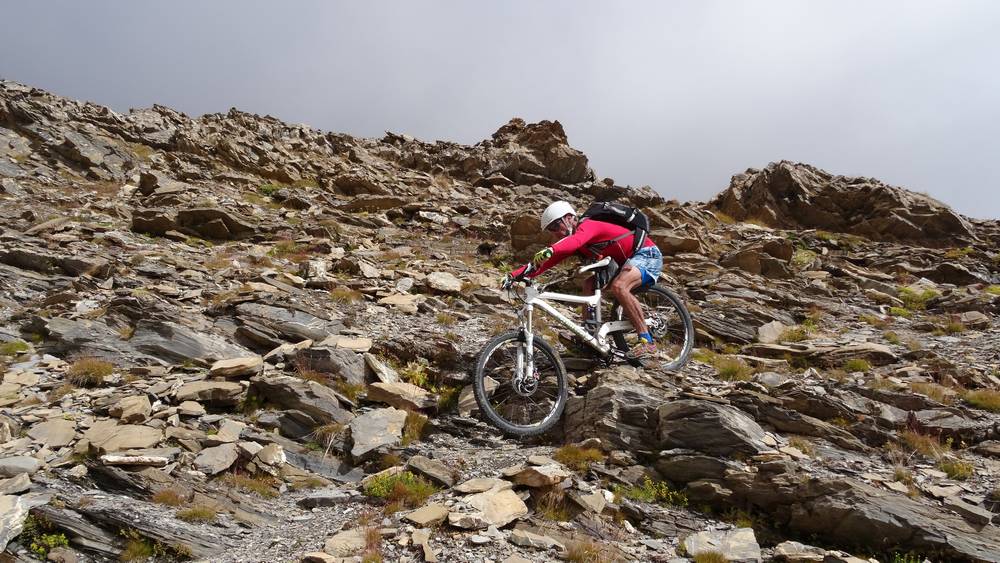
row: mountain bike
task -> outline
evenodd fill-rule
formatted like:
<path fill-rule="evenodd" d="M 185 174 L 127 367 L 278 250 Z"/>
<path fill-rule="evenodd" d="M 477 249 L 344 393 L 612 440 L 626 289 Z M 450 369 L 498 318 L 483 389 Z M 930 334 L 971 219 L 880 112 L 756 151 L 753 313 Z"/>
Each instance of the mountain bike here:
<path fill-rule="evenodd" d="M 594 295 L 586 296 L 549 292 L 547 288 L 566 281 L 576 274 L 571 273 L 544 284 L 538 284 L 523 278 L 503 287 L 521 304 L 518 314 L 519 328 L 499 334 L 487 342 L 479 354 L 473 382 L 474 393 L 479 409 L 491 424 L 508 434 L 524 437 L 539 435 L 548 430 L 561 418 L 568 395 L 566 370 L 554 346 L 533 331 L 534 308 L 541 309 L 569 330 L 599 359 L 608 365 L 631 361 L 625 356 L 632 344 L 638 341 L 638 335 L 619 304 L 611 303 L 609 320 L 602 322 L 602 288 L 613 280 L 618 266 L 608 257 L 600 261 L 578 269 L 578 274 L 593 272 L 596 279 Z M 645 366 L 657 361 L 661 369 L 671 371 L 679 369 L 687 362 L 694 345 L 694 330 L 690 314 L 680 298 L 672 291 L 657 283 L 636 288 L 633 293 L 640 302 L 648 329 L 657 345 L 658 355 L 642 362 Z M 558 301 L 588 306 L 588 318 L 582 327 L 554 308 L 548 301 Z M 523 293 L 517 290 L 517 284 L 523 284 Z"/>

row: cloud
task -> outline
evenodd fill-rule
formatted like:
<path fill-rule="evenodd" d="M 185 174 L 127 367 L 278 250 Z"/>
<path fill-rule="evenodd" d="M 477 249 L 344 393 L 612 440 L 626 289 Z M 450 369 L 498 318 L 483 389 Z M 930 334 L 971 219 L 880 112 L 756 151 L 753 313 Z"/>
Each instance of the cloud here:
<path fill-rule="evenodd" d="M 1000 217 L 1000 200 L 993 195 L 1000 180 L 995 133 L 1000 122 L 1000 75 L 992 71 L 999 46 L 1000 3 L 985 1 L 930 2 L 730 1 L 676 2 L 518 1 L 487 3 L 454 1 L 348 3 L 319 1 L 284 4 L 238 1 L 152 3 L 23 3 L 6 7 L 6 20 L 17 23 L 0 35 L 0 74 L 68 96 L 92 100 L 119 110 L 162 103 L 192 114 L 225 111 L 231 106 L 325 129 L 373 137 L 388 129 L 424 138 L 478 142 L 512 117 L 561 120 L 573 144 L 587 153 L 598 173 L 632 185 L 649 184 L 668 197 L 705 200 L 727 186 L 729 175 L 779 159 L 807 161 L 835 173 L 870 176 L 930 194 L 975 217 Z"/>

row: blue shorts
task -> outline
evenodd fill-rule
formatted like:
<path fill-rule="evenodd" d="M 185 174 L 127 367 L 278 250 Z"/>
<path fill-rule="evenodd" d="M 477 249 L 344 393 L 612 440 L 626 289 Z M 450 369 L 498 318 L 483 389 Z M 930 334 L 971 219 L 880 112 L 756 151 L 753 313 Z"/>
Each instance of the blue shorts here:
<path fill-rule="evenodd" d="M 655 283 L 662 270 L 663 264 L 662 254 L 655 245 L 642 248 L 635 253 L 626 263 L 636 268 L 640 271 L 642 278 L 642 285 L 651 285 Z"/>

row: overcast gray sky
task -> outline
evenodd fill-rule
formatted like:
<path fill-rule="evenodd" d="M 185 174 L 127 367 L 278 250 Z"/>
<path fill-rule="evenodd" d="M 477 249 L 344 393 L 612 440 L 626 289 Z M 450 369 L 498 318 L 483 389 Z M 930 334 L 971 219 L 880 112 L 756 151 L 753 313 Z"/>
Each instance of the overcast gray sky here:
<path fill-rule="evenodd" d="M 656 2 L 542 1 L 287 1 L 56 2 L 25 0 L 5 3 L 0 38 L 0 76 L 123 110 L 159 103 L 196 115 L 237 108 L 323 129 L 379 137 L 386 129 L 423 138 L 477 143 L 512 117 L 561 120 L 573 145 L 586 152 L 598 174 L 624 184 L 648 184 L 668 198 L 705 200 L 726 187 L 732 174 L 782 159 L 810 162 L 834 173 L 869 176 L 930 194 L 977 218 L 1000 218 L 1000 2 L 989 0 L 914 1 L 720 1 Z"/>

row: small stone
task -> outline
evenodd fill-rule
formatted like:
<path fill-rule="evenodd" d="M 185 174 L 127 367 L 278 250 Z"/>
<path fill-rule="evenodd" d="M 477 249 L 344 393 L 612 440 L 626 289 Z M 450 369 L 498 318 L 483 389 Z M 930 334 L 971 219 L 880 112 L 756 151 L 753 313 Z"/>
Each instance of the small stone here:
<path fill-rule="evenodd" d="M 450 512 L 448 515 L 448 521 L 450 526 L 468 530 L 479 530 L 486 529 L 490 526 L 490 522 L 486 520 L 485 515 L 479 511 L 473 512 Z"/>
<path fill-rule="evenodd" d="M 424 456 L 413 456 L 407 461 L 406 468 L 435 482 L 446 487 L 452 487 L 454 484 L 454 477 L 450 468 L 442 462 L 430 459 Z"/>
<path fill-rule="evenodd" d="M 306 508 L 329 507 L 335 506 L 347 502 L 351 500 L 351 495 L 339 490 L 317 492 L 312 494 L 299 500 L 297 503 L 300 507 Z"/>
<path fill-rule="evenodd" d="M 195 468 L 200 471 L 209 475 L 214 475 L 228 469 L 238 458 L 238 453 L 236 443 L 227 443 L 214 447 L 206 448 L 200 452 L 194 461 Z"/>
<path fill-rule="evenodd" d="M 474 493 L 480 493 L 494 489 L 511 488 L 511 483 L 505 480 L 490 478 L 473 478 L 458 485 L 453 488 L 454 491 L 465 494 Z"/>
<path fill-rule="evenodd" d="M 206 414 L 206 409 L 199 403 L 195 401 L 183 401 L 177 408 L 178 415 L 187 416 L 202 416 Z"/>
<path fill-rule="evenodd" d="M 216 361 L 211 367 L 209 373 L 210 377 L 234 378 L 247 377 L 257 374 L 261 371 L 263 364 L 263 358 L 258 355 L 253 356 L 240 357 Z"/>
<path fill-rule="evenodd" d="M 720 552 L 730 561 L 758 562 L 762 560 L 761 550 L 752 528 L 739 528 L 731 531 L 705 531 L 692 534 L 684 538 L 682 544 L 688 554 L 695 555 L 703 552 L 712 551 Z"/>
<path fill-rule="evenodd" d="M 555 547 L 561 551 L 566 547 L 560 542 L 548 536 L 538 534 L 521 529 L 515 529 L 511 534 L 509 541 L 519 546 L 545 550 Z"/>
<path fill-rule="evenodd" d="M 31 481 L 28 473 L 21 473 L 7 479 L 0 479 L 0 495 L 12 495 L 24 492 L 30 489 L 31 485 Z"/>
<path fill-rule="evenodd" d="M 571 476 L 572 475 L 559 464 L 551 464 L 553 465 L 535 466 L 526 467 L 515 474 L 510 478 L 514 483 L 535 488 L 546 487 L 554 485 Z"/>
<path fill-rule="evenodd" d="M 17 455 L 4 458 L 0 458 L 0 477 L 15 477 L 21 474 L 31 475 L 37 472 L 42 466 L 42 461 L 34 457 L 22 455 Z"/>
<path fill-rule="evenodd" d="M 144 395 L 131 396 L 123 398 L 109 409 L 109 414 L 114 417 L 120 418 L 122 422 L 133 424 L 136 423 L 141 423 L 148 419 L 151 413 L 151 405 L 148 396 Z"/>
<path fill-rule="evenodd" d="M 403 519 L 413 523 L 420 527 L 428 527 L 437 525 L 444 521 L 448 516 L 448 510 L 444 505 L 435 503 L 427 505 L 404 516 Z"/>
<path fill-rule="evenodd" d="M 426 277 L 426 282 L 429 287 L 435 290 L 445 293 L 459 293 L 462 288 L 462 281 L 449 272 L 433 272 Z"/>
<path fill-rule="evenodd" d="M 492 490 L 468 496 L 464 499 L 467 504 L 482 512 L 486 521 L 495 526 L 502 527 L 517 519 L 524 517 L 528 514 L 528 509 L 523 500 L 512 489 Z"/>
<path fill-rule="evenodd" d="M 342 531 L 327 539 L 324 546 L 324 552 L 331 555 L 339 557 L 345 557 L 353 555 L 363 550 L 366 545 L 366 540 L 364 531 L 359 528 L 355 528 L 346 531 Z"/>

